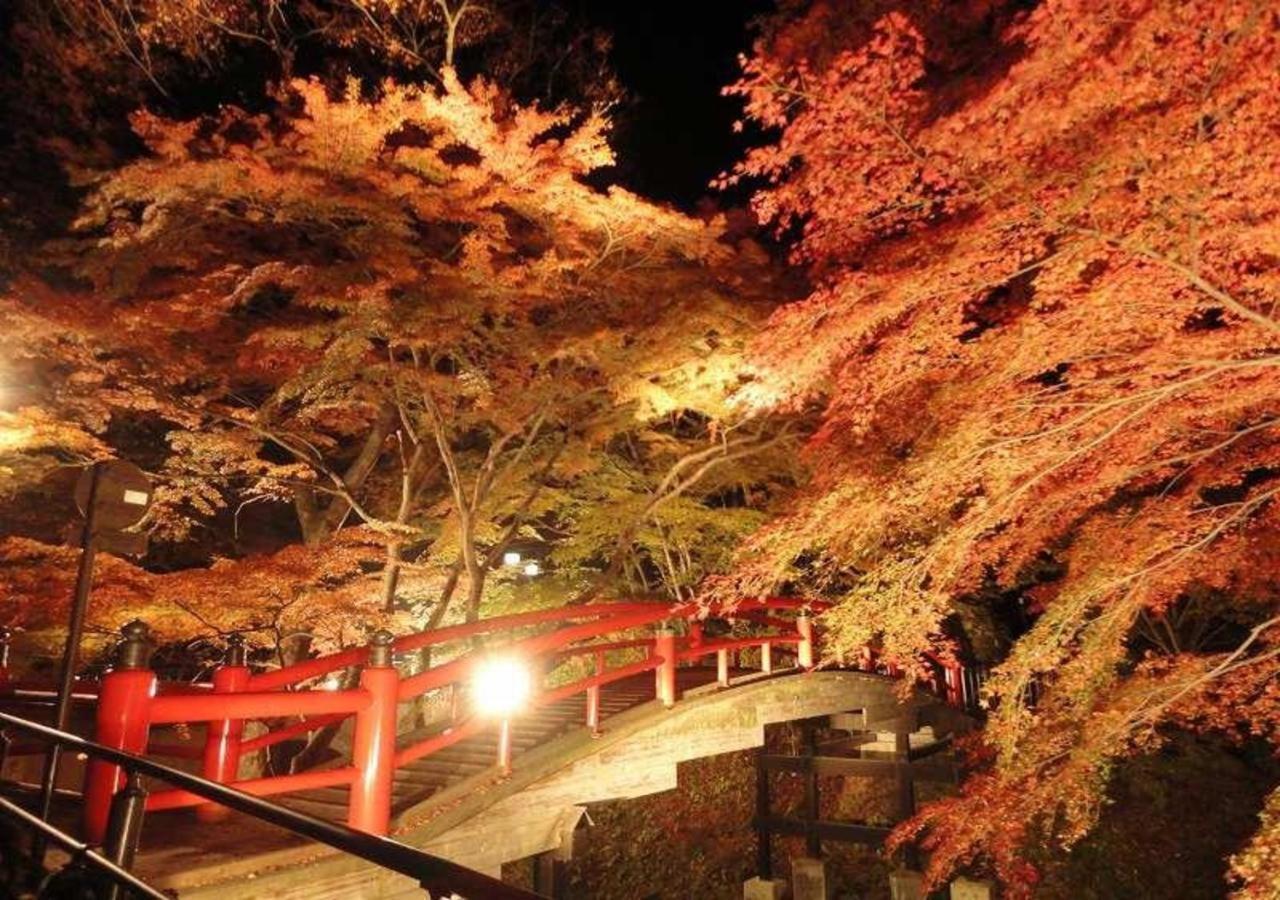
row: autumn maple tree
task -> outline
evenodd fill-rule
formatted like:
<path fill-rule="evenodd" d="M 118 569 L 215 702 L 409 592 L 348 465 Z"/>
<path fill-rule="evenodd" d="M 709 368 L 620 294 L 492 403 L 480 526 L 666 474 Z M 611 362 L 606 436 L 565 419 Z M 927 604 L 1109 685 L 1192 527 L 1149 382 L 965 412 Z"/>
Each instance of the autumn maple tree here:
<path fill-rule="evenodd" d="M 1033 894 L 1046 852 L 1076 847 L 1099 821 L 1115 769 L 1179 732 L 1280 748 L 1277 370 L 1280 366 L 1280 11 L 1264 0 L 1040 0 L 785 0 L 765 22 L 732 87 L 755 147 L 719 181 L 746 190 L 810 287 L 799 301 L 759 247 L 715 218 L 684 215 L 608 185 L 610 102 L 619 96 L 604 38 L 546 3 L 449 0 L 340 0 L 296 3 L 22 0 L 4 22 L 14 53 L 0 65 L 0 224 L 0 615 L 38 649 L 56 643 L 75 553 L 59 543 L 73 470 L 94 459 L 135 458 L 157 481 L 144 558 L 103 557 L 93 610 L 99 630 L 141 613 L 169 640 L 242 631 L 280 657 L 360 640 L 373 625 L 421 629 L 510 609 L 612 596 L 737 598 L 782 590 L 836 601 L 823 618 L 835 661 L 872 647 L 910 672 L 953 657 L 989 666 L 986 719 L 959 794 L 926 806 L 893 840 L 925 847 L 932 884 L 962 870 L 996 874 L 1014 897 Z M 1240 897 L 1273 897 L 1280 878 L 1280 793 L 1271 790 L 1252 840 L 1228 862 Z M 517 549 L 546 570 L 535 579 L 501 563 Z"/>
<path fill-rule="evenodd" d="M 73 219 L 11 268 L 2 298 L 8 391 L 0 463 L 5 497 L 15 511 L 66 489 L 58 474 L 91 458 L 133 457 L 157 479 L 156 502 L 143 526 L 153 547 L 140 568 L 116 560 L 105 566 L 95 598 L 96 624 L 105 629 L 142 612 L 167 636 L 245 631 L 270 646 L 301 634 L 304 647 L 348 643 L 379 622 L 404 631 L 513 608 L 617 594 L 686 597 L 704 574 L 726 565 L 739 535 L 759 525 L 777 491 L 795 479 L 786 426 L 767 416 L 743 416 L 726 407 L 748 334 L 769 308 L 770 267 L 758 247 L 726 239 L 720 221 L 696 219 L 586 180 L 611 161 L 605 113 L 593 106 L 520 104 L 506 88 L 477 74 L 467 85 L 446 60 L 434 77 L 418 83 L 313 77 L 280 82 L 259 111 L 228 105 L 211 114 L 179 117 L 138 109 L 129 120 L 140 150 L 106 168 L 87 170 Z M 55 527 L 14 517 L 1 552 L 10 622 L 35 630 L 56 628 L 68 594 L 67 552 L 49 546 Z M 510 549 L 532 551 L 546 572 L 534 580 L 501 564 Z"/>
<path fill-rule="evenodd" d="M 817 286 L 807 299 L 780 309 L 755 347 L 756 380 L 740 396 L 749 408 L 783 410 L 822 403 L 822 421 L 808 448 L 816 477 L 789 512 L 750 541 L 738 575 L 716 588 L 734 596 L 789 582 L 841 598 L 827 618 L 839 655 L 871 643 L 904 663 L 962 652 L 996 663 L 986 689 L 990 709 L 978 770 L 958 796 L 927 808 L 900 836 L 923 835 L 934 883 L 957 868 L 990 865 L 1017 896 L 1031 892 L 1036 876 L 1028 847 L 1076 842 L 1097 820 L 1114 763 L 1157 745 L 1170 724 L 1275 742 L 1280 611 L 1277 607 L 1277 357 L 1280 239 L 1277 193 L 1280 20 L 1273 4 L 1250 2 L 845 3 L 823 0 L 788 7 L 767 25 L 731 91 L 744 99 L 748 120 L 772 135 L 723 180 L 755 182 L 757 212 L 795 240 L 795 261 L 810 268 Z M 1273 809 L 1237 865 L 1242 896 L 1271 896 L 1279 877 Z"/>

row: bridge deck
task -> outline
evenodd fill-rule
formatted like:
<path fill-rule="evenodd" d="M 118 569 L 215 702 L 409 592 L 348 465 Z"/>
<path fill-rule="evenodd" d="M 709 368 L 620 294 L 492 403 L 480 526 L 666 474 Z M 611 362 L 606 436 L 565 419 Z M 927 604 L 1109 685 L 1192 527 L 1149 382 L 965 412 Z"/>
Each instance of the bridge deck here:
<path fill-rule="evenodd" d="M 205 723 L 275 722 L 305 713 L 342 725 L 332 754 L 335 771 L 283 777 L 277 772 L 235 783 L 295 809 L 393 839 L 480 872 L 497 874 L 504 863 L 564 847 L 589 804 L 675 788 L 679 763 L 763 745 L 766 724 L 849 713 L 853 744 L 875 742 L 876 727 L 890 724 L 898 750 L 927 706 L 956 714 L 971 683 L 961 668 L 936 662 L 924 690 L 895 681 L 900 672 L 865 654 L 857 671 L 818 670 L 812 611 L 826 605 L 799 598 L 758 598 L 739 601 L 726 611 L 730 622 L 745 621 L 748 634 L 706 639 L 702 607 L 621 602 L 534 611 L 398 637 L 379 631 L 368 643 L 267 673 L 251 673 L 233 649 L 214 679 L 214 693 L 158 681 L 135 662 L 147 657 L 146 627 L 130 625 L 121 644 L 122 668 L 110 671 L 95 691 L 86 686 L 80 712 L 95 710 L 94 727 L 102 742 L 171 757 L 229 779 L 241 749 L 234 739 L 206 734 Z M 329 898 L 390 900 L 421 895 L 415 881 L 362 860 L 231 814 L 211 822 L 209 807 L 148 814 L 135 870 L 143 878 L 184 898 L 302 900 Z M 499 766 L 499 725 L 469 715 L 456 724 L 403 735 L 395 707 L 447 688 L 467 697 L 475 660 L 466 654 L 409 676 L 392 668 L 393 655 L 474 638 L 482 634 L 505 634 L 507 647 L 551 672 L 567 657 L 595 654 L 595 672 L 549 690 L 567 698 L 516 716 Z M 86 781 L 86 834 L 101 839 L 112 791 L 110 770 L 93 769 Z M 757 652 L 762 672 L 731 672 L 729 690 L 718 689 L 716 668 L 683 664 L 715 658 L 721 667 L 743 657 Z M 243 745 L 245 754 L 299 737 L 312 720 L 258 734 Z M 362 666 L 359 686 L 326 691 L 313 686 L 321 676 Z M 164 789 L 147 805 L 170 810 L 192 802 L 191 794 Z M 605 655 L 613 650 L 648 648 L 647 659 L 609 667 Z M 277 794 L 285 786 L 328 781 L 353 785 Z M 773 668 L 774 650 L 795 656 L 796 670 Z M 588 707 L 599 711 L 603 735 L 585 728 Z M 398 746 L 401 763 L 387 768 L 383 751 Z M 80 783 L 77 763 L 59 774 Z M 8 765 L 3 775 L 21 781 L 25 772 Z M 930 714 L 950 731 L 964 724 Z M 76 812 L 68 802 L 58 814 L 70 822 Z M 15 683 L 9 693 L 15 698 L 31 693 Z M 19 754 L 21 768 L 39 759 Z M 686 634 L 669 623 L 687 620 Z M 368 767 L 357 774 L 348 758 Z M 652 636 L 633 635 L 652 626 Z"/>
<path fill-rule="evenodd" d="M 401 813 L 444 789 L 494 769 L 498 740 L 495 728 L 460 742 L 396 770 L 392 804 L 393 814 Z M 578 696 L 540 707 L 514 721 L 512 739 L 515 753 L 519 754 L 575 730 L 587 727 L 584 699 Z M 607 727 L 608 718 L 655 699 L 655 680 L 650 672 L 606 685 L 601 691 L 600 705 L 602 725 Z M 345 818 L 349 791 L 347 785 L 289 794 L 281 798 L 282 804 L 320 817 L 341 820 Z M 682 692 L 713 682 L 716 676 L 714 668 L 697 667 L 677 670 L 677 683 Z M 402 740 L 406 743 L 432 736 L 433 730 L 423 730 Z"/>
<path fill-rule="evenodd" d="M 232 813 L 223 821 L 208 823 L 198 821 L 189 809 L 148 813 L 135 872 L 145 879 L 162 884 L 192 870 L 218 868 L 229 871 L 266 865 L 273 859 L 296 861 L 308 842 L 247 817 Z M 393 809 L 396 814 L 405 814 L 442 791 L 501 782 L 502 778 L 496 767 L 496 729 L 489 730 L 396 770 Z M 575 732 L 585 733 L 585 705 L 580 695 L 536 710 L 515 720 L 513 735 L 517 755 Z M 601 726 L 606 732 L 613 718 L 655 700 L 654 675 L 647 673 L 606 685 L 601 691 Z M 333 821 L 345 821 L 348 789 L 344 786 L 281 795 L 278 803 Z M 676 679 L 682 693 L 715 683 L 716 674 L 714 667 L 679 668 Z M 741 677 L 746 670 L 734 670 L 730 676 Z"/>
<path fill-rule="evenodd" d="M 409 804 L 393 822 L 392 838 L 490 874 L 498 874 L 503 863 L 561 847 L 587 805 L 605 800 L 639 796 L 674 788 L 680 761 L 761 746 L 766 724 L 860 709 L 881 715 L 896 704 L 894 682 L 877 676 L 850 672 L 752 674 L 737 680 L 732 690 L 715 690 L 712 669 L 681 669 L 683 697 L 671 711 L 654 701 L 651 676 L 617 684 L 613 698 L 615 711 L 600 738 L 592 740 L 573 708 L 527 718 L 526 735 L 548 734 L 541 743 L 516 756 L 512 775 L 502 776 L 495 766 L 446 782 L 434 780 L 424 786 L 423 800 L 406 790 L 397 800 Z M 404 879 L 340 857 L 316 845 L 293 842 L 259 825 L 234 818 L 211 827 L 180 811 L 149 815 L 137 873 L 187 900 L 338 900 L 405 900 L 422 894 Z M 935 710 L 936 698 L 922 696 L 901 709 Z M 319 803 L 317 809 L 336 819 L 343 813 L 335 804 Z M 952 732 L 959 719 L 940 722 L 942 734 Z M 312 797 L 285 802 L 316 803 Z"/>

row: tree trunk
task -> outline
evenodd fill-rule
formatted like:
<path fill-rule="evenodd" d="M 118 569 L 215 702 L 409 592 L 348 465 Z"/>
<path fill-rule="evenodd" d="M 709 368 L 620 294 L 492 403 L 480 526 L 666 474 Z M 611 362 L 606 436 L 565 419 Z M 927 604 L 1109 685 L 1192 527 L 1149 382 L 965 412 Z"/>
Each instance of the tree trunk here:
<path fill-rule="evenodd" d="M 467 623 L 473 623 L 479 620 L 481 601 L 484 588 L 485 572 L 481 570 L 469 574 L 469 580 L 466 617 Z"/>
<path fill-rule="evenodd" d="M 333 497 L 326 503 L 321 502 L 322 492 L 299 487 L 294 494 L 294 504 L 304 542 L 309 546 L 315 546 L 327 539 L 342 522 L 350 510 L 350 504 L 339 497 Z M 372 471 L 381 455 L 383 446 L 396 418 L 396 408 L 388 404 L 380 410 L 371 427 L 359 452 L 342 476 L 343 487 L 349 494 L 359 489 Z"/>

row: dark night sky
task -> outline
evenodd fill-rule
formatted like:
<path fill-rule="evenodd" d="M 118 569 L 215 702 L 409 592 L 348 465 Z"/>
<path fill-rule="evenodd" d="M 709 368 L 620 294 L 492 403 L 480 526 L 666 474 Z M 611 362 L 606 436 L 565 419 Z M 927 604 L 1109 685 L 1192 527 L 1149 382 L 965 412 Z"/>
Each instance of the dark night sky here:
<path fill-rule="evenodd" d="M 591 21 L 615 34 L 613 59 L 620 80 L 635 99 L 620 115 L 613 141 L 619 155 L 618 181 L 643 195 L 689 208 L 701 197 L 709 195 L 708 182 L 739 157 L 745 143 L 730 129 L 741 108 L 737 100 L 720 96 L 720 89 L 737 77 L 737 54 L 750 48 L 749 20 L 774 8 L 771 0 L 591 0 L 582 10 Z"/>

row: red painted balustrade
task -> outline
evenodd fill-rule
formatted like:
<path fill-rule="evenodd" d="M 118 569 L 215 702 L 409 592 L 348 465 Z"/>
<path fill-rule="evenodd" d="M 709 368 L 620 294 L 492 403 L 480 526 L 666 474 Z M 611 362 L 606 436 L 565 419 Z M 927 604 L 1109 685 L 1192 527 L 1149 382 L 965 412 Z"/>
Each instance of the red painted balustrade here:
<path fill-rule="evenodd" d="M 818 657 L 812 611 L 821 611 L 827 604 L 789 598 L 749 599 L 723 611 L 692 604 L 601 603 L 512 615 L 397 637 L 380 631 L 366 647 L 351 648 L 275 670 L 254 673 L 246 664 L 242 645 L 235 640 L 206 689 L 162 689 L 150 668 L 116 668 L 88 693 L 96 695 L 96 740 L 132 753 L 169 752 L 178 748 L 148 745 L 149 730 L 154 725 L 207 723 L 206 745 L 198 752 L 205 777 L 260 796 L 349 784 L 348 825 L 377 835 L 388 832 L 394 770 L 493 727 L 498 733 L 495 765 L 508 772 L 512 761 L 511 716 L 472 712 L 437 734 L 405 741 L 397 732 L 397 704 L 446 689 L 457 703 L 481 665 L 497 656 L 519 660 L 527 671 L 549 674 L 571 659 L 589 657 L 589 673 L 565 684 L 534 684 L 524 710 L 583 695 L 588 728 L 599 732 L 601 687 L 652 670 L 657 698 L 668 708 L 678 702 L 676 666 L 715 658 L 719 684 L 728 686 L 731 666 L 751 650 L 762 672 L 773 672 L 778 654 L 791 655 L 800 669 L 813 669 Z M 352 717 L 352 756 L 348 766 L 244 780 L 236 780 L 242 756 Z M 98 842 L 104 834 L 109 806 L 122 781 L 117 767 L 92 761 L 86 777 L 84 814 L 87 839 Z M 221 812 L 190 793 L 172 790 L 150 794 L 148 810 L 197 806 L 202 817 L 215 817 Z M 394 655 L 450 648 L 455 657 L 411 675 L 402 675 L 393 664 Z M 930 687 L 958 706 L 965 701 L 963 671 L 940 663 Z M 745 637 L 707 638 L 704 626 L 707 613 L 752 623 L 761 633 Z M 247 720 L 300 719 L 253 738 L 243 738 Z M 341 690 L 314 686 L 317 681 L 358 669 L 358 682 Z M 868 651 L 860 668 L 894 674 Z M 686 634 L 679 634 L 673 625 L 684 621 Z M 469 647 L 484 639 L 485 647 Z"/>

